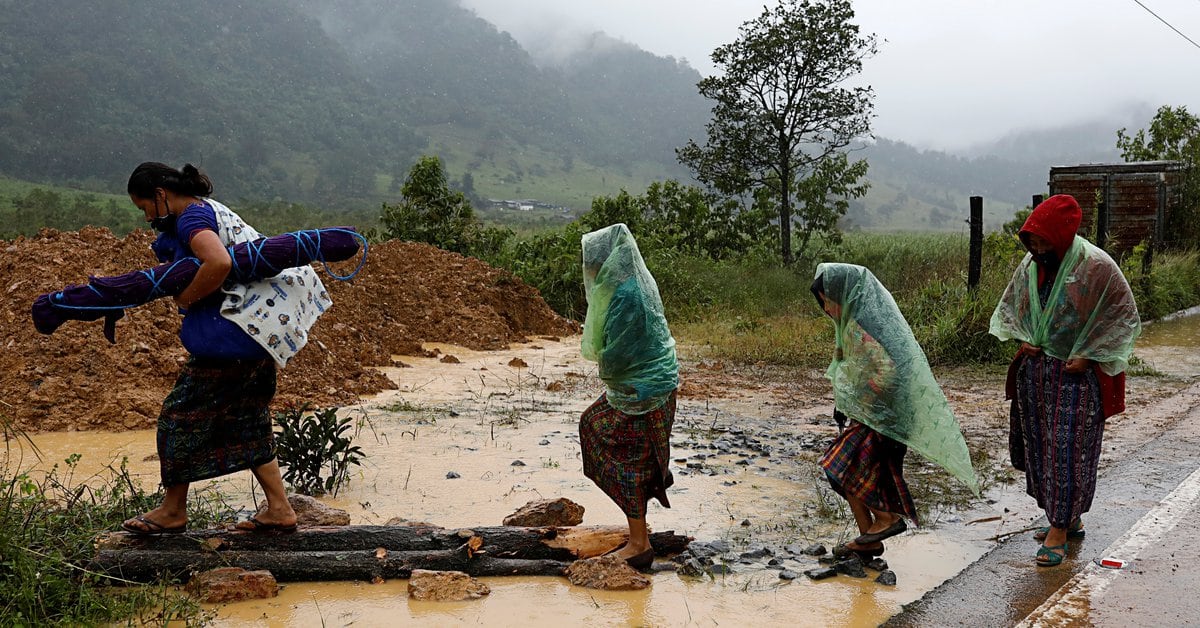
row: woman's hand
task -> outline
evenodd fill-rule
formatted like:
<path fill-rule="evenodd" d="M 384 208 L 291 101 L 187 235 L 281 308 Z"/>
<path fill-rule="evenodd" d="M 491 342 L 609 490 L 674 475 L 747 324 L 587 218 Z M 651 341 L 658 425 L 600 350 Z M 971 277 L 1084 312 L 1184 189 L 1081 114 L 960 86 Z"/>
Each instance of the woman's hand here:
<path fill-rule="evenodd" d="M 1065 372 L 1075 374 L 1081 373 L 1090 368 L 1092 361 L 1086 358 L 1075 357 L 1067 360 L 1064 370 Z"/>
<path fill-rule="evenodd" d="M 1036 356 L 1041 353 L 1042 349 L 1041 348 L 1028 343 L 1022 342 L 1017 355 L 1032 357 Z"/>

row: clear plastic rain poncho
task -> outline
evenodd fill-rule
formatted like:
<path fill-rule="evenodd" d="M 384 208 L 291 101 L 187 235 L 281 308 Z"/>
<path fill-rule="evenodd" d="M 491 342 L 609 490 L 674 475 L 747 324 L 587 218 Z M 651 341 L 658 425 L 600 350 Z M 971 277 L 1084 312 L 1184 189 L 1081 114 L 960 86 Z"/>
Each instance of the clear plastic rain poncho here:
<path fill-rule="evenodd" d="M 599 375 L 608 388 L 608 403 L 625 414 L 643 414 L 662 406 L 678 385 L 678 368 L 675 351 L 675 342 L 669 331 L 657 285 L 646 267 L 633 236 L 624 224 L 617 224 L 582 235 L 584 283 L 588 306 L 583 331 L 581 351 L 584 358 L 598 363 Z"/>
<path fill-rule="evenodd" d="M 1117 375 L 1126 369 L 1135 341 L 1141 330 L 1140 319 L 1131 290 L 1120 269 L 1107 253 L 1081 237 L 1075 236 L 1060 265 L 1044 308 L 1038 296 L 1038 268 L 1028 253 L 1016 270 L 991 319 L 989 332 L 1002 340 L 1014 339 L 1039 347 L 1050 356 L 1065 361 L 1079 356 L 1097 362 L 1107 375 Z"/>
<path fill-rule="evenodd" d="M 931 371 L 926 358 L 892 296 L 868 269 L 853 264 L 824 263 L 817 266 L 816 275 L 821 281 L 825 298 L 840 306 L 840 315 L 835 321 L 835 356 L 826 373 L 833 385 L 836 408 L 851 418 L 890 438 L 903 443 L 943 468 L 978 495 L 978 483 L 960 427 Z"/>

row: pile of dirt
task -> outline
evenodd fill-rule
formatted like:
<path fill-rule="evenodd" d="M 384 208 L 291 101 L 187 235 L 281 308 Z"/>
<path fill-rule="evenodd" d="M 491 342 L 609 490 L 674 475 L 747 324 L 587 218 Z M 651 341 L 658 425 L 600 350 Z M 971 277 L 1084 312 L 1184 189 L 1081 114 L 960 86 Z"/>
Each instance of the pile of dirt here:
<path fill-rule="evenodd" d="M 142 230 L 119 239 L 106 229 L 86 228 L 75 233 L 44 230 L 34 237 L 0 243 L 0 412 L 24 429 L 34 431 L 81 429 L 141 429 L 153 427 L 162 402 L 187 355 L 177 338 L 181 318 L 168 298 L 129 310 L 117 326 L 117 343 L 110 346 L 101 334 L 102 322 L 69 322 L 49 337 L 34 331 L 29 308 L 37 295 L 86 281 L 87 275 L 116 275 L 157 264 L 148 247 L 154 235 Z M 318 406 L 349 403 L 361 396 L 395 386 L 372 366 L 390 365 L 394 354 L 420 354 L 422 342 L 445 342 L 477 349 L 499 349 L 533 335 L 563 335 L 577 332 L 578 324 L 556 315 L 533 289 L 508 272 L 470 258 L 422 244 L 392 241 L 372 246 L 365 265 L 353 281 L 341 282 L 322 276 L 335 304 L 314 326 L 309 345 L 279 373 L 278 405 L 308 403 Z M 333 267 L 338 274 L 348 274 L 355 262 L 344 262 Z"/>

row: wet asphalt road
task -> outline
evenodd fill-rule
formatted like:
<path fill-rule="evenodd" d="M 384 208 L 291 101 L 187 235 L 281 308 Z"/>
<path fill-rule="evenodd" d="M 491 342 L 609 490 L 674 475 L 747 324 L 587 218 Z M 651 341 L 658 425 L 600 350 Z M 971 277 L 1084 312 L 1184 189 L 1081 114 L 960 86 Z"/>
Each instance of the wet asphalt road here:
<path fill-rule="evenodd" d="M 1084 515 L 1086 538 L 1071 543 L 1067 558 L 1060 567 L 1038 568 L 1033 560 L 1038 544 L 1027 532 L 1006 539 L 955 577 L 904 608 L 884 626 L 1014 626 L 1023 620 L 1094 559 L 1103 558 L 1104 552 L 1200 466 L 1200 384 L 1194 384 L 1180 393 L 1197 401 L 1171 427 L 1136 450 L 1124 453 L 1123 459 L 1100 474 L 1092 510 Z M 1131 568 L 1075 619 L 1082 625 L 1137 626 L 1200 625 L 1200 541 L 1187 533 L 1199 529 L 1200 512 L 1192 512 L 1167 536 L 1131 559 Z"/>

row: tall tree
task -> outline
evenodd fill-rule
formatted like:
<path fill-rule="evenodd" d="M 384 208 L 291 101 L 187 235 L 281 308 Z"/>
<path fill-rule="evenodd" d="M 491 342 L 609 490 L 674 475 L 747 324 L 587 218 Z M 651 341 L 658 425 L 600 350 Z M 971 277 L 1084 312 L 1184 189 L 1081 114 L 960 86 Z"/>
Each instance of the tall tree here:
<path fill-rule="evenodd" d="M 792 229 L 794 221 L 802 234 L 802 252 L 812 235 L 819 233 L 837 234 L 837 218 L 846 212 L 846 199 L 865 195 L 866 184 L 859 182 L 866 170 L 865 161 L 850 162 L 845 150 L 853 140 L 869 135 L 873 93 L 871 87 L 853 87 L 846 84 L 861 72 L 863 60 L 876 53 L 875 35 L 862 35 L 851 21 L 855 14 L 848 0 L 782 0 L 773 8 L 766 7 L 759 17 L 742 25 L 737 41 L 717 48 L 710 57 L 722 74 L 704 79 L 697 85 L 702 96 L 715 101 L 704 147 L 692 141 L 676 152 L 680 161 L 691 168 L 701 182 L 729 196 L 765 195 L 778 203 L 781 252 L 785 264 L 793 260 Z M 793 200 L 799 198 L 805 205 L 799 213 L 793 211 Z M 830 194 L 843 197 L 841 202 L 829 203 Z"/>
<path fill-rule="evenodd" d="M 1172 107 L 1164 105 L 1158 109 L 1149 126 L 1149 132 L 1142 128 L 1130 136 L 1124 128 L 1118 131 L 1117 148 L 1122 151 L 1122 158 L 1128 162 L 1154 160 L 1174 160 L 1183 162 L 1188 169 L 1183 188 L 1183 203 L 1168 219 L 1168 230 L 1185 243 L 1194 246 L 1200 239 L 1200 225 L 1196 224 L 1200 216 L 1200 118 L 1188 112 L 1186 106 Z"/>
<path fill-rule="evenodd" d="M 435 156 L 423 156 L 411 169 L 401 189 L 401 201 L 393 206 L 385 204 L 380 218 L 385 237 L 389 238 L 427 243 L 466 255 L 471 253 L 472 246 L 481 227 L 469 201 L 463 193 L 451 189 L 441 160 Z"/>

